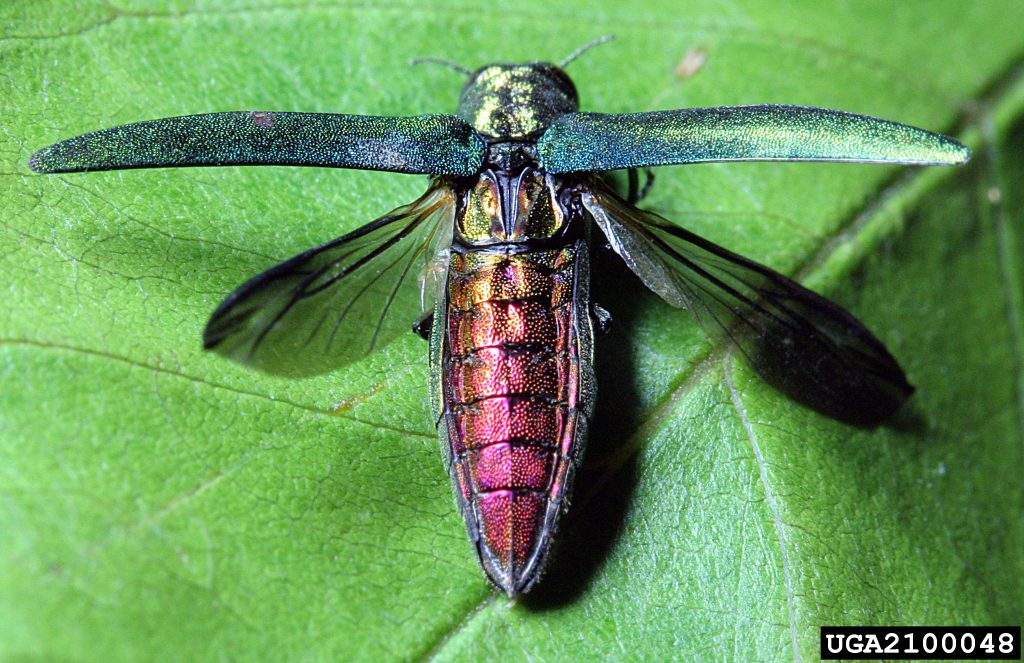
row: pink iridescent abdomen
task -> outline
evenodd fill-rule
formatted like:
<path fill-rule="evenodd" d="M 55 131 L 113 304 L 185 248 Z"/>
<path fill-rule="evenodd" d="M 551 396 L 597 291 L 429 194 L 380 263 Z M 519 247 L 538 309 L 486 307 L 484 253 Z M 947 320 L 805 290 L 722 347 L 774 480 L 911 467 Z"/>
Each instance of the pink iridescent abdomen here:
<path fill-rule="evenodd" d="M 562 248 L 521 253 L 485 251 L 453 253 L 449 269 L 440 380 L 443 427 L 447 429 L 449 467 L 462 510 L 484 567 L 497 584 L 518 594 L 535 581 L 578 462 L 592 405 L 593 387 L 590 328 L 586 287 L 587 253 L 581 241 Z"/>

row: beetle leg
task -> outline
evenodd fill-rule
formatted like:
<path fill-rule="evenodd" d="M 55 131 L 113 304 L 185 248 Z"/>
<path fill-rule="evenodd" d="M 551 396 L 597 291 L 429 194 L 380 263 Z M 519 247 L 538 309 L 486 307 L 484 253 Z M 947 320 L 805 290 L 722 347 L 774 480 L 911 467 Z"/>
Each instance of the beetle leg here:
<path fill-rule="evenodd" d="M 645 198 L 649 192 L 654 180 L 654 174 L 652 168 L 644 168 L 645 176 L 645 181 L 642 189 L 639 185 L 639 180 L 638 169 L 632 168 L 628 170 L 628 189 L 627 200 L 630 204 L 634 204 Z"/>
<path fill-rule="evenodd" d="M 635 204 L 639 199 L 639 186 L 637 169 L 631 168 L 627 170 L 628 176 L 628 188 L 626 200 L 631 204 Z"/>
<path fill-rule="evenodd" d="M 640 190 L 637 198 L 637 202 L 646 198 L 654 182 L 655 176 L 653 169 L 648 167 L 643 169 L 645 174 L 645 181 L 643 186 Z"/>
<path fill-rule="evenodd" d="M 412 324 L 412 331 L 425 340 L 430 340 L 434 317 L 434 313 L 432 311 Z"/>
<path fill-rule="evenodd" d="M 613 321 L 612 316 L 608 311 L 598 304 L 591 302 L 590 307 L 590 316 L 596 337 L 601 337 L 607 334 L 611 329 Z"/>

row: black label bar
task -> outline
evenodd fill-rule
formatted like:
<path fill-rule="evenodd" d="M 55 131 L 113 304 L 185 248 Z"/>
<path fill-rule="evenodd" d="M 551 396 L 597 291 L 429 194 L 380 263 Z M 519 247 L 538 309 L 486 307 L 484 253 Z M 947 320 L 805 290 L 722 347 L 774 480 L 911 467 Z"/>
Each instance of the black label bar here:
<path fill-rule="evenodd" d="M 961 659 L 992 660 L 1021 660 L 1021 626 L 998 627 L 922 626 L 905 627 L 901 626 L 821 626 L 820 655 L 822 660 L 849 659 L 937 660 Z"/>

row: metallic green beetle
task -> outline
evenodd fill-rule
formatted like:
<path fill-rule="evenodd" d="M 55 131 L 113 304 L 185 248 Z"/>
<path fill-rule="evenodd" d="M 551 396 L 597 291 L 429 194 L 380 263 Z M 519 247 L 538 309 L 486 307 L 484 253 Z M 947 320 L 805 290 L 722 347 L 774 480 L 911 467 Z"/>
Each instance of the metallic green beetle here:
<path fill-rule="evenodd" d="M 134 168 L 230 165 L 297 165 L 368 169 L 430 175 L 431 182 L 424 196 L 350 233 L 279 264 L 237 288 L 214 312 L 203 335 L 206 348 L 275 374 L 304 375 L 326 371 L 365 355 L 384 339 L 405 328 L 415 312 L 432 311 L 431 350 L 433 406 L 445 461 L 472 541 L 487 576 L 510 596 L 527 591 L 538 580 L 582 454 L 596 394 L 592 356 L 594 328 L 605 328 L 610 318 L 589 299 L 590 234 L 595 223 L 610 246 L 647 286 L 673 306 L 692 309 L 707 327 L 724 333 L 789 392 L 827 413 L 861 423 L 876 423 L 896 410 L 914 391 L 887 349 L 848 312 L 778 273 L 717 246 L 635 206 L 636 171 L 626 200 L 600 179 L 603 171 L 716 161 L 842 161 L 953 165 L 968 160 L 969 150 L 950 138 L 893 122 L 833 110 L 781 105 L 705 108 L 613 115 L 579 112 L 576 88 L 563 70 L 565 63 L 490 64 L 469 75 L 455 116 L 377 117 L 305 113 L 235 112 L 170 118 L 112 128 L 63 141 L 35 153 L 29 165 L 44 173 Z"/>

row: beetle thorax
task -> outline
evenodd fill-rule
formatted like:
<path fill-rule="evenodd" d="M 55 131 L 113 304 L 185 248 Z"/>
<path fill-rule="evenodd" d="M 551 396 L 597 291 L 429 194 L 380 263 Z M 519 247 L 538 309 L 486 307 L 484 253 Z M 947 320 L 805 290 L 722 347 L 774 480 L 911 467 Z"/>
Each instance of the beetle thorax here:
<path fill-rule="evenodd" d="M 485 136 L 503 139 L 521 139 L 537 136 L 562 114 L 578 111 L 578 97 L 573 83 L 561 69 L 550 63 L 531 63 L 527 64 L 496 64 L 487 66 L 475 72 L 463 89 L 457 114 Z"/>
<path fill-rule="evenodd" d="M 459 206 L 456 222 L 456 234 L 463 242 L 473 245 L 501 244 L 551 238 L 564 229 L 565 219 L 552 178 L 542 171 L 528 168 L 515 173 L 488 171 L 481 173 L 475 184 L 465 192 Z"/>

